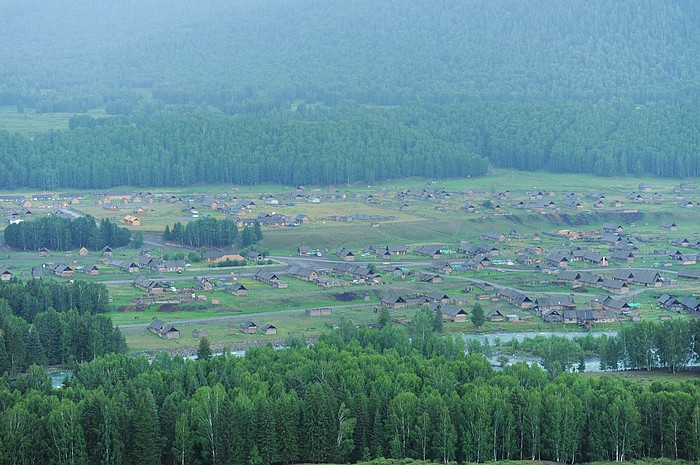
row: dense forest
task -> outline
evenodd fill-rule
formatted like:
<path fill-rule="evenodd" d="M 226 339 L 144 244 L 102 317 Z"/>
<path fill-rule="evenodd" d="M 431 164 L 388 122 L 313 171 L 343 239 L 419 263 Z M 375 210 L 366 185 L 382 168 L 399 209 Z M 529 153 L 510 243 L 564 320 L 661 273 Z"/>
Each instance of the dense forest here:
<path fill-rule="evenodd" d="M 333 108 L 300 105 L 294 110 L 269 109 L 256 116 L 251 109 L 231 116 L 177 116 L 148 118 L 143 124 L 129 125 L 126 118 L 117 118 L 107 125 L 89 116 L 74 117 L 71 130 L 41 134 L 31 138 L 0 132 L 0 188 L 31 186 L 42 189 L 71 188 L 101 188 L 122 185 L 151 186 L 189 186 L 200 182 L 246 184 L 269 182 L 287 184 L 334 184 L 364 180 L 370 182 L 414 176 L 435 178 L 485 175 L 489 162 L 496 166 L 526 170 L 548 169 L 559 172 L 593 173 L 597 175 L 648 175 L 681 177 L 700 176 L 700 104 L 662 104 L 636 105 L 628 99 L 591 104 L 559 102 L 531 103 L 470 103 L 449 105 L 419 104 L 393 108 L 369 108 L 346 101 Z"/>
<path fill-rule="evenodd" d="M 173 223 L 172 230 L 168 224 L 163 233 L 162 237 L 165 242 L 174 242 L 183 245 L 187 245 L 194 248 L 207 247 L 230 247 L 233 243 L 238 233 L 238 229 L 234 221 L 225 219 L 219 220 L 212 218 L 204 218 L 189 222 L 184 225 L 180 222 Z"/>
<path fill-rule="evenodd" d="M 83 247 L 93 250 L 101 250 L 106 246 L 115 248 L 129 245 L 131 238 L 131 232 L 126 228 L 120 227 L 104 218 L 98 222 L 91 214 L 72 220 L 68 218 L 53 216 L 47 216 L 32 220 L 8 225 L 4 231 L 4 239 L 8 246 L 27 251 L 38 251 L 43 247 L 53 251 L 65 251 Z"/>
<path fill-rule="evenodd" d="M 1 463 L 251 464 L 351 462 L 381 457 L 426 459 L 444 463 L 528 458 L 573 462 L 661 457 L 700 460 L 700 383 L 693 381 L 644 384 L 625 379 L 562 373 L 555 377 L 535 365 L 531 367 L 521 362 L 495 372 L 481 354 L 466 354 L 461 339 L 443 338 L 425 355 L 416 337 L 410 339 L 400 326 L 358 330 L 346 321 L 339 330 L 307 347 L 303 341 L 291 340 L 289 349 L 249 348 L 244 358 L 227 355 L 190 360 L 161 353 L 152 361 L 113 354 L 79 366 L 61 390 L 51 390 L 47 377 L 32 367 L 26 377 L 3 381 L 0 390 L 0 459 Z"/>
<path fill-rule="evenodd" d="M 15 374 L 25 372 L 30 365 L 49 365 L 81 363 L 109 353 L 126 352 L 125 340 L 119 329 L 114 327 L 111 318 L 103 314 L 107 310 L 108 296 L 106 287 L 102 284 L 77 281 L 71 284 L 60 283 L 48 280 L 32 280 L 25 282 L 13 280 L 0 283 L 0 373 Z"/>
<path fill-rule="evenodd" d="M 449 1 L 427 7 L 420 0 L 377 2 L 319 2 L 311 0 L 215 1 L 196 9 L 187 1 L 119 2 L 77 0 L 67 3 L 11 0 L 2 5 L 0 55 L 0 105 L 12 105 L 19 113 L 74 112 L 68 128 L 27 137 L 0 132 L 0 188 L 102 188 L 120 185 L 159 187 L 214 183 L 334 184 L 359 181 L 369 182 L 413 176 L 436 178 L 485 175 L 489 164 L 496 167 L 612 175 L 699 176 L 700 133 L 700 4 L 692 1 L 647 1 L 621 3 L 604 0 L 542 3 L 531 0 L 506 5 L 488 1 Z M 95 118 L 84 113 L 95 108 L 115 116 Z"/>
<path fill-rule="evenodd" d="M 428 5 L 419 0 L 324 2 L 311 0 L 211 1 L 202 9 L 185 0 L 124 1 L 116 4 L 107 0 L 73 0 L 67 3 L 36 0 L 5 0 L 0 19 L 1 36 L 0 103 L 47 111 L 78 112 L 104 106 L 116 113 L 127 111 L 144 97 L 143 89 L 151 90 L 154 98 L 165 103 L 204 103 L 217 106 L 246 99 L 300 100 L 333 104 L 343 99 L 378 105 L 399 105 L 418 100 L 446 103 L 456 100 L 537 101 L 565 100 L 595 103 L 602 99 L 629 98 L 638 103 L 663 100 L 672 103 L 698 98 L 700 4 L 692 0 L 620 2 L 606 0 L 549 2 L 546 6 L 536 0 L 505 3 L 482 0 L 450 0 Z"/>

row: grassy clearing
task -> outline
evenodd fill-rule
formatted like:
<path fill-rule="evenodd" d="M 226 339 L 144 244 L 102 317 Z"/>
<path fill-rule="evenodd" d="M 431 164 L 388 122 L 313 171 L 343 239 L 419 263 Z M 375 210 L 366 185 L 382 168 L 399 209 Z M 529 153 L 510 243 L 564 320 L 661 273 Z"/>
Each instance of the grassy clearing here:
<path fill-rule="evenodd" d="M 70 119 L 75 113 L 37 113 L 32 109 L 26 107 L 23 114 L 17 113 L 17 106 L 0 106 L 0 130 L 4 130 L 10 133 L 18 133 L 26 137 L 30 137 L 53 130 L 64 130 L 69 128 L 68 124 Z M 101 117 L 106 116 L 103 110 L 91 110 L 88 114 L 95 117 Z"/>

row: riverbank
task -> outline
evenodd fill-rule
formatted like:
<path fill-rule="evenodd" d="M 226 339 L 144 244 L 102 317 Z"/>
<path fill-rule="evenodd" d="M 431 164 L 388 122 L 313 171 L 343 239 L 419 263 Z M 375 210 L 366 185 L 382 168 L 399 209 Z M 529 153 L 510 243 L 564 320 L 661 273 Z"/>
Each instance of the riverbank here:
<path fill-rule="evenodd" d="M 269 345 L 275 348 L 280 348 L 285 346 L 286 339 L 282 338 L 271 339 L 230 343 L 214 344 L 210 345 L 213 355 L 220 355 L 227 351 L 233 354 L 238 354 L 242 356 L 248 348 L 257 347 L 265 347 Z M 135 357 L 144 355 L 151 360 L 161 352 L 166 352 L 171 356 L 181 356 L 184 358 L 192 358 L 196 357 L 198 347 L 193 346 L 191 347 L 181 347 L 170 349 L 157 349 L 140 351 L 132 353 L 131 356 Z M 307 338 L 306 341 L 309 345 L 316 342 L 317 338 Z"/>

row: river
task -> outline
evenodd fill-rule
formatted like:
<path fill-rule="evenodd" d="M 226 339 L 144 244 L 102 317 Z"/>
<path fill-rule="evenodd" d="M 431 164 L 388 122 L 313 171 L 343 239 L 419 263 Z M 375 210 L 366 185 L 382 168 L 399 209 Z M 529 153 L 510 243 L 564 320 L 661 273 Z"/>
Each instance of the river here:
<path fill-rule="evenodd" d="M 493 347 L 496 342 L 507 343 L 514 340 L 521 342 L 525 339 L 531 339 L 540 336 L 546 337 L 555 336 L 564 337 L 568 339 L 573 339 L 577 337 L 586 337 L 588 334 L 595 338 L 604 335 L 611 336 L 615 336 L 619 333 L 616 331 L 593 331 L 585 333 L 575 332 L 515 332 L 488 334 L 463 334 L 462 337 L 465 343 L 471 340 L 477 340 L 482 346 L 486 342 Z M 590 357 L 585 359 L 585 372 L 600 372 L 600 361 L 599 357 Z M 508 365 L 522 361 L 530 364 L 541 361 L 539 357 L 508 356 L 509 360 Z M 498 355 L 488 358 L 494 369 L 500 369 L 500 365 L 497 359 Z"/>

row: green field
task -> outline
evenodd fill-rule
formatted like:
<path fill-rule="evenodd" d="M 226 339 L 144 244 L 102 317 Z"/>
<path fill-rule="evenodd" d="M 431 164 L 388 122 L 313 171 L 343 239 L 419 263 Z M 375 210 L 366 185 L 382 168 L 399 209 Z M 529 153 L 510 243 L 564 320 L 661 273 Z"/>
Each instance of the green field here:
<path fill-rule="evenodd" d="M 18 133 L 24 136 L 29 137 L 52 130 L 61 130 L 68 129 L 70 119 L 74 113 L 37 113 L 32 109 L 26 107 L 23 113 L 18 113 L 16 106 L 0 106 L 0 129 L 13 134 Z M 87 113 L 94 117 L 100 117 L 106 115 L 103 110 L 92 110 Z"/>

